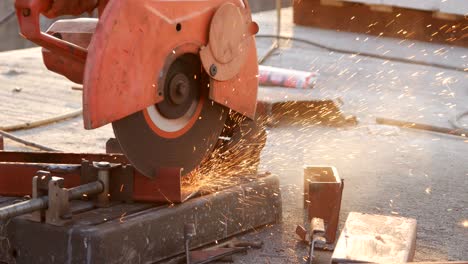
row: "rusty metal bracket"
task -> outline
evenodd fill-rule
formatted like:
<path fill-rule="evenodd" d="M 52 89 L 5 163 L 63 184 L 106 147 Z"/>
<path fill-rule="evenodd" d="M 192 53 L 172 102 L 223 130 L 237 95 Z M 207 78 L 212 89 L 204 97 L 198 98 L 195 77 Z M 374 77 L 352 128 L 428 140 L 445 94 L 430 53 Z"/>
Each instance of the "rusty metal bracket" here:
<path fill-rule="evenodd" d="M 324 220 L 320 218 L 312 218 L 311 222 L 310 223 L 310 240 L 309 255 L 308 264 L 312 264 L 313 261 L 315 257 L 314 252 L 314 250 L 316 247 L 325 245 L 327 241 L 326 242 L 325 234 L 326 230 L 325 227 Z"/>
<path fill-rule="evenodd" d="M 71 222 L 70 198 L 68 190 L 64 188 L 64 179 L 57 177 L 51 177 L 48 183 L 48 207 L 45 214 L 45 222 L 52 225 L 61 226 Z"/>
<path fill-rule="evenodd" d="M 344 180 L 340 179 L 336 167 L 314 166 L 306 166 L 304 169 L 304 206 L 307 210 L 308 218 L 309 222 L 316 217 L 324 220 L 326 245 L 323 249 L 333 249 L 337 233 L 342 194 L 344 186 Z"/>
<path fill-rule="evenodd" d="M 134 177 L 134 168 L 130 165 L 123 165 L 119 163 L 101 162 L 91 162 L 87 160 L 83 160 L 81 163 L 81 169 L 80 180 L 81 184 L 83 184 L 99 180 L 99 170 L 103 171 L 108 170 L 109 174 L 109 189 L 107 194 L 101 196 L 101 199 L 107 199 L 103 196 L 108 196 L 109 201 L 114 201 L 129 202 L 133 201 Z M 106 177 L 105 175 L 100 177 Z M 108 168 L 105 166 L 109 166 Z"/>
<path fill-rule="evenodd" d="M 52 225 L 61 226 L 71 222 L 71 212 L 70 201 L 80 199 L 87 194 L 98 194 L 102 193 L 107 189 L 105 180 L 99 180 L 68 189 L 64 187 L 64 179 L 59 177 L 54 177 L 49 171 L 38 171 L 32 180 L 32 199 L 0 208 L 0 221 L 28 213 L 32 213 L 29 219 L 35 222 L 45 222 Z"/>
<path fill-rule="evenodd" d="M 52 177 L 49 171 L 38 171 L 36 175 L 36 176 L 33 177 L 32 184 L 32 199 L 36 199 L 47 195 L 48 182 Z M 37 222 L 41 222 L 45 221 L 45 210 L 40 209 L 42 210 L 38 210 L 31 213 L 30 220 L 33 221 Z"/>
<path fill-rule="evenodd" d="M 110 154 L 113 153 L 117 153 L 121 154 L 123 153 L 120 145 L 117 139 L 115 138 L 109 138 L 107 142 L 106 143 L 106 153 Z"/>

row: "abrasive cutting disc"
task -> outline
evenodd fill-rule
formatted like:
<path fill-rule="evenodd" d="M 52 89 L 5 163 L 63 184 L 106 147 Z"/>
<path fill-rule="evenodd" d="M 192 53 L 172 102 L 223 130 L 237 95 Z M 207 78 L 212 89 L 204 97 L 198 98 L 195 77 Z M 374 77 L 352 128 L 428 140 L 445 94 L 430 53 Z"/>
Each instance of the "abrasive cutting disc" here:
<path fill-rule="evenodd" d="M 114 132 L 123 152 L 135 168 L 148 177 L 154 178 L 160 168 L 182 168 L 185 175 L 199 166 L 212 152 L 223 130 L 228 110 L 224 107 L 208 99 L 208 83 L 200 64 L 198 55 L 186 54 L 177 59 L 170 67 L 166 76 L 164 84 L 164 101 L 113 123 Z"/>

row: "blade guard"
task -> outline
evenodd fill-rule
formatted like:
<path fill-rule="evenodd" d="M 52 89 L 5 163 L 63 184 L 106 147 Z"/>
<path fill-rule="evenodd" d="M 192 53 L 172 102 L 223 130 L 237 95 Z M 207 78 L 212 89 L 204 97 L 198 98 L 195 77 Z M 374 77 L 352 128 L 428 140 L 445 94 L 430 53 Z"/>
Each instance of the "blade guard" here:
<path fill-rule="evenodd" d="M 210 95 L 211 99 L 252 119 L 254 119 L 256 108 L 258 80 L 258 66 L 254 35 L 258 32 L 258 25 L 251 20 L 250 13 L 242 13 L 242 9 L 231 3 L 224 3 L 216 12 L 211 22 L 208 45 L 200 50 L 200 55 L 203 66 L 206 72 L 211 76 Z M 250 10 L 247 5 L 246 10 Z"/>
<path fill-rule="evenodd" d="M 96 128 L 120 119 L 146 108 L 163 100 L 163 85 L 166 63 L 183 54 L 180 47 L 188 45 L 196 45 L 200 48 L 207 47 L 212 36 L 210 32 L 213 18 L 223 5 L 230 4 L 240 12 L 243 34 L 247 33 L 252 23 L 249 7 L 241 0 L 183 1 L 147 1 L 115 0 L 108 3 L 101 17 L 89 47 L 84 77 L 83 114 L 86 129 Z M 250 117 L 254 117 L 257 95 L 257 75 L 258 71 L 254 37 L 250 34 L 240 42 L 242 50 L 236 54 L 240 62 L 237 70 L 231 71 L 229 78 L 211 79 L 210 99 Z"/>

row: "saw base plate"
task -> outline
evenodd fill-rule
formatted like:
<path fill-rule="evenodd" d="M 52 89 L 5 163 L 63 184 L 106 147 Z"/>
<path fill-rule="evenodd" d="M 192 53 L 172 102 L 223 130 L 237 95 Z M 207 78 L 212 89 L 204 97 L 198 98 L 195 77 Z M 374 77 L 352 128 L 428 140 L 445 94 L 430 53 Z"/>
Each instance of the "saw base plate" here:
<path fill-rule="evenodd" d="M 280 221 L 281 215 L 281 200 L 278 176 L 259 176 L 257 181 L 229 188 L 214 194 L 192 199 L 182 204 L 174 206 L 139 203 L 119 203 L 106 208 L 91 209 L 85 202 L 77 201 L 73 206 L 73 224 L 59 227 L 30 221 L 25 216 L 13 218 L 8 222 L 0 222 L 0 236 L 7 239 L 0 240 L 0 262 L 15 263 L 152 263 L 184 253 L 184 225 L 190 223 L 195 224 L 197 234 L 190 244 L 196 247 L 209 244 L 249 230 L 253 228 Z M 0 197 L 0 207 L 14 202 L 17 197 Z"/>

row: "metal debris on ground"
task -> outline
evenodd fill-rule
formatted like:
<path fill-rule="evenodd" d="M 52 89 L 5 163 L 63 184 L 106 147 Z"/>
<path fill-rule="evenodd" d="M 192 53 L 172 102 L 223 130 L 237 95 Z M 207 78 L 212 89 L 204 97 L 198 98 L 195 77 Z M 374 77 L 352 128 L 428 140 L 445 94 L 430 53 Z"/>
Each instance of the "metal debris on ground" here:
<path fill-rule="evenodd" d="M 462 128 L 451 128 L 441 127 L 413 122 L 410 122 L 392 119 L 386 118 L 376 117 L 376 123 L 379 124 L 395 126 L 403 128 L 409 128 L 413 129 L 426 131 L 439 133 L 457 136 L 462 137 L 468 137 L 468 129 Z"/>
<path fill-rule="evenodd" d="M 308 261 L 309 264 L 313 264 L 312 263 L 315 257 L 314 252 L 315 247 L 319 245 L 324 246 L 327 242 L 325 235 L 326 230 L 325 229 L 325 224 L 323 219 L 319 218 L 313 218 L 310 222 L 310 243 Z"/>
<path fill-rule="evenodd" d="M 221 243 L 208 248 L 203 249 L 199 250 L 189 250 L 189 242 L 193 237 L 192 227 L 188 227 L 186 239 L 186 264 L 199 264 L 208 263 L 216 261 L 227 261 L 232 262 L 232 255 L 238 253 L 245 252 L 249 249 L 259 249 L 263 247 L 263 242 L 259 240 L 255 241 L 240 240 L 236 238 L 234 238 L 226 242 Z"/>
<path fill-rule="evenodd" d="M 290 101 L 286 100 L 275 102 L 263 101 L 259 102 L 259 108 L 264 110 L 264 114 L 267 118 L 267 125 L 275 127 L 293 125 L 318 125 L 334 127 L 351 127 L 358 124 L 358 120 L 356 116 L 350 115 L 346 115 L 340 108 L 340 104 L 337 100 L 303 101 Z"/>

